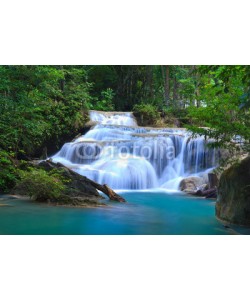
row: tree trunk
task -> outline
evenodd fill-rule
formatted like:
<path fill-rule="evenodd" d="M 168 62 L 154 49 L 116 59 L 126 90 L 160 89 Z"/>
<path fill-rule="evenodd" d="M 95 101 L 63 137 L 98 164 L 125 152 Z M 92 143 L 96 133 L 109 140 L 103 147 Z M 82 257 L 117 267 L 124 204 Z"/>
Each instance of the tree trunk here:
<path fill-rule="evenodd" d="M 165 96 L 166 106 L 169 106 L 170 102 L 169 104 L 170 96 L 170 67 L 168 64 L 166 67 L 166 72 L 165 87 Z"/>
<path fill-rule="evenodd" d="M 174 106 L 176 106 L 177 108 L 178 104 L 178 82 L 176 76 L 174 78 L 173 90 L 173 94 Z"/>
<path fill-rule="evenodd" d="M 164 103 L 166 99 L 166 93 L 165 84 L 166 82 L 165 77 L 164 66 L 161 66 L 162 77 L 163 81 L 164 93 Z"/>
<path fill-rule="evenodd" d="M 165 104 L 168 108 L 169 104 L 170 96 L 170 66 L 168 65 L 166 65 L 164 69 L 164 66 L 161 66 L 163 82 L 164 90 L 164 100 Z"/>
<path fill-rule="evenodd" d="M 153 66 L 149 66 L 148 69 L 148 79 L 149 91 L 149 95 L 151 99 L 151 101 L 154 97 L 153 81 L 153 68 L 154 68 Z"/>

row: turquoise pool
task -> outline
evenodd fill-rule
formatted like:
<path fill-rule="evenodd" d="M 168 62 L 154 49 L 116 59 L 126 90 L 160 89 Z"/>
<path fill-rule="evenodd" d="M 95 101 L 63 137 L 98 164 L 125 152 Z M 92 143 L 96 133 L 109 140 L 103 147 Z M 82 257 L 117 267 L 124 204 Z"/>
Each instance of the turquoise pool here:
<path fill-rule="evenodd" d="M 138 234 L 173 234 L 177 235 L 182 234 L 191 234 L 214 235 L 242 233 L 248 233 L 248 230 L 236 227 L 226 228 L 223 223 L 217 220 L 215 216 L 215 201 L 188 196 L 181 193 L 169 193 L 161 191 L 123 191 L 122 195 L 129 202 L 125 204 L 113 203 L 109 207 L 91 208 L 80 208 L 52 206 L 32 202 L 27 199 L 20 199 L 9 196 L 1 196 L 0 203 L 5 204 L 9 204 L 11 206 L 0 206 L 0 234 L 14 235 L 24 234 L 28 235 L 33 234 L 79 235 L 86 234 L 123 234 L 127 235 Z"/>

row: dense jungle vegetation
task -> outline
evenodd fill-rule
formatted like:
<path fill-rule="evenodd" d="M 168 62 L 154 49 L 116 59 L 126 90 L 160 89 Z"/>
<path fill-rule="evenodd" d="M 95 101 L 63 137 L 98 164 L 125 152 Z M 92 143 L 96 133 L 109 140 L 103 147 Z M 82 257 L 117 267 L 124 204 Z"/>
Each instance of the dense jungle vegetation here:
<path fill-rule="evenodd" d="M 6 192 L 12 188 L 19 177 L 19 171 L 28 159 L 45 156 L 47 148 L 50 155 L 81 131 L 88 120 L 88 110 L 119 111 L 132 111 L 137 115 L 143 117 L 140 125 L 188 127 L 195 133 L 204 134 L 208 137 L 214 138 L 216 146 L 232 145 L 232 138 L 239 136 L 245 143 L 246 151 L 249 151 L 250 129 L 250 66 L 184 66 L 170 65 L 146 66 L 142 65 L 134 66 L 125 65 L 71 66 L 0 66 L 0 192 Z"/>

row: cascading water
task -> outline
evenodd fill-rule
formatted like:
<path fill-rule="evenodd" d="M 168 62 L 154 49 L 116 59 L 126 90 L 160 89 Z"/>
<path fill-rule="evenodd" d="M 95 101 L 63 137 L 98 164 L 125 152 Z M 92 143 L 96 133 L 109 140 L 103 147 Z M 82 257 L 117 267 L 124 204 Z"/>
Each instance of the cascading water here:
<path fill-rule="evenodd" d="M 131 117 L 131 113 L 124 113 L 122 112 L 113 114 L 112 112 L 106 112 L 90 111 L 90 118 L 93 122 L 94 121 L 104 124 L 119 125 L 136 126 L 137 124 L 135 120 Z"/>
<path fill-rule="evenodd" d="M 52 157 L 53 161 L 62 163 L 80 174 L 88 177 L 102 184 L 107 184 L 114 189 L 136 189 L 163 188 L 177 190 L 180 182 L 182 178 L 195 174 L 202 174 L 217 164 L 219 155 L 218 150 L 206 147 L 208 142 L 202 137 L 192 139 L 190 135 L 185 129 L 157 128 L 138 127 L 136 121 L 131 113 L 101 112 L 91 111 L 90 116 L 91 120 L 99 123 L 84 135 L 70 143 L 66 143 L 58 153 Z"/>

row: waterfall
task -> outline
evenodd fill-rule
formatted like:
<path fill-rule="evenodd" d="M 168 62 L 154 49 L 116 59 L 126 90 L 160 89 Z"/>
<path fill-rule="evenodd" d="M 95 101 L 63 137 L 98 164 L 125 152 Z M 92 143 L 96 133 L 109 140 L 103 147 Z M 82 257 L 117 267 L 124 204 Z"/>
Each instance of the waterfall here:
<path fill-rule="evenodd" d="M 145 189 L 156 188 L 177 189 L 181 180 L 185 177 L 198 174 L 200 176 L 211 168 L 215 167 L 218 162 L 219 154 L 218 150 L 206 146 L 210 142 L 205 140 L 202 136 L 195 138 L 191 138 L 191 134 L 185 129 L 139 127 L 131 113 L 117 112 L 104 112 L 90 111 L 90 119 L 98 123 L 84 135 L 78 138 L 73 142 L 64 144 L 60 151 L 52 157 L 53 161 L 62 163 L 80 174 L 88 177 L 96 181 L 101 184 L 107 184 L 114 189 Z"/>
<path fill-rule="evenodd" d="M 93 122 L 94 121 L 104 124 L 119 125 L 136 126 L 137 124 L 135 120 L 131 115 L 131 113 L 121 112 L 117 112 L 114 114 L 111 112 L 106 112 L 90 111 L 90 118 Z"/>

